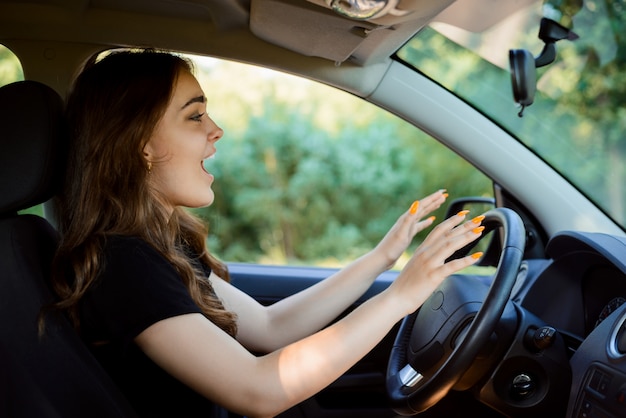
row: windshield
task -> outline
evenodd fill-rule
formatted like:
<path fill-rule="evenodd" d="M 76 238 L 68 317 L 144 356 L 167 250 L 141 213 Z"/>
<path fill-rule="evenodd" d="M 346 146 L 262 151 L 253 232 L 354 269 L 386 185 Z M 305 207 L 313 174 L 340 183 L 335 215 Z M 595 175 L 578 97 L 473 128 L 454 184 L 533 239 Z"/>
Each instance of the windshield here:
<path fill-rule="evenodd" d="M 399 51 L 398 57 L 444 86 L 484 113 L 545 160 L 585 194 L 624 228 L 625 222 L 626 189 L 622 185 L 626 147 L 626 24 L 624 20 L 625 2 L 608 0 L 603 1 L 585 1 L 581 7 L 572 7 L 575 2 L 560 1 L 558 5 L 569 4 L 571 19 L 567 26 L 580 38 L 574 41 L 564 39 L 556 42 L 557 57 L 553 63 L 537 69 L 537 91 L 533 104 L 525 109 L 521 118 L 519 106 L 514 103 L 509 68 L 509 49 L 528 49 L 536 58 L 545 44 L 538 38 L 540 19 L 555 9 L 541 2 L 517 12 L 485 32 L 472 33 L 440 23 L 435 23 L 421 31 Z"/>

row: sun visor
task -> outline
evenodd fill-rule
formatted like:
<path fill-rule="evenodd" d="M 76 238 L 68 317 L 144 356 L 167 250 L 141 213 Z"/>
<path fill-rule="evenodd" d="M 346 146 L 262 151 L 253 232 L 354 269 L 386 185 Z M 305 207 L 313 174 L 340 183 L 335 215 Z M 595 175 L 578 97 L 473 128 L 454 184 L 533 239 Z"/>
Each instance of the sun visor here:
<path fill-rule="evenodd" d="M 334 12 L 324 0 L 251 0 L 250 29 L 258 37 L 264 40 L 304 55 L 324 58 L 339 63 L 349 60 L 360 64 L 367 60 L 366 55 L 380 46 L 399 47 L 400 43 L 398 35 L 406 30 L 398 30 L 410 28 L 414 33 L 454 1 L 426 0 L 418 3 L 413 0 L 401 0 L 397 7 L 402 8 L 404 3 L 420 8 L 405 13 L 401 16 L 392 16 L 392 20 L 387 16 L 372 20 L 349 19 Z M 365 52 L 359 56 L 361 50 Z M 386 43 L 389 38 L 390 43 Z"/>
<path fill-rule="evenodd" d="M 345 62 L 365 39 L 367 30 L 375 29 L 377 25 L 365 22 L 355 22 L 341 17 L 326 9 L 301 1 L 298 5 L 278 0 L 253 0 L 251 5 L 250 26 L 252 32 L 260 38 L 272 43 L 308 56 L 322 57 L 337 62 Z"/>

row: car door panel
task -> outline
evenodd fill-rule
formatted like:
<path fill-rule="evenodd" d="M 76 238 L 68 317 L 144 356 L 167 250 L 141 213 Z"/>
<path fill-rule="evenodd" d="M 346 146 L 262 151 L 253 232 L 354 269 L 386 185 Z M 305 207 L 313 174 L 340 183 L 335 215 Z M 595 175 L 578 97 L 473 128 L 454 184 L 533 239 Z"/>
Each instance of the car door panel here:
<path fill-rule="evenodd" d="M 395 329 L 366 356 L 347 372 L 328 387 L 316 395 L 280 415 L 281 418 L 313 418 L 320 417 L 329 418 L 338 417 L 373 418 L 392 417 L 396 415 L 387 405 L 385 390 L 385 378 L 388 356 L 396 334 Z M 270 266 L 239 264 L 229 264 L 232 283 L 264 305 L 268 305 L 284 298 L 318 282 L 331 275 L 337 269 L 312 267 Z M 386 288 L 398 272 L 389 271 L 380 276 L 362 298 L 345 311 L 344 315 L 368 298 Z"/>

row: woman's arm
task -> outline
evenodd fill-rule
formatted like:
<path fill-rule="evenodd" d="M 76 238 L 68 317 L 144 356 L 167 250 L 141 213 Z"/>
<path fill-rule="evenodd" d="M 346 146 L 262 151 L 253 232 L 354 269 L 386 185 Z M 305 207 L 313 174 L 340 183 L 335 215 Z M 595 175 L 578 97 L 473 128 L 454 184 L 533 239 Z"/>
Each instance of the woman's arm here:
<path fill-rule="evenodd" d="M 251 417 L 273 416 L 315 394 L 340 376 L 375 346 L 401 318 L 417 309 L 445 277 L 473 263 L 475 259 L 470 256 L 445 263 L 446 258 L 479 236 L 481 231 L 471 221 L 454 228 L 464 219 L 455 215 L 435 228 L 418 249 L 394 282 L 384 291 L 367 301 L 341 320 L 319 332 L 264 356 L 256 357 L 200 314 L 192 314 L 169 318 L 154 324 L 141 333 L 135 340 L 139 347 L 160 366 L 187 385 L 230 410 Z"/>
<path fill-rule="evenodd" d="M 227 309 L 237 313 L 239 330 L 237 338 L 248 349 L 259 352 L 270 352 L 307 336 L 319 330 L 335 319 L 360 297 L 364 294 L 378 276 L 387 269 L 393 266 L 417 233 L 432 224 L 432 218 L 420 221 L 423 217 L 440 207 L 445 202 L 446 194 L 440 190 L 413 204 L 411 209 L 404 213 L 381 241 L 374 249 L 326 279 L 272 305 L 265 307 L 257 303 L 247 295 L 215 277 L 211 279 L 216 292 L 224 302 Z"/>
<path fill-rule="evenodd" d="M 376 254 L 369 253 L 338 272 L 316 284 L 269 306 L 263 306 L 245 293 L 217 277 L 211 277 L 214 289 L 227 309 L 236 313 L 238 327 L 237 340 L 249 350 L 261 353 L 271 352 L 318 331 L 340 315 L 344 310 L 367 290 L 373 280 L 379 273 L 380 263 L 374 260 Z"/>

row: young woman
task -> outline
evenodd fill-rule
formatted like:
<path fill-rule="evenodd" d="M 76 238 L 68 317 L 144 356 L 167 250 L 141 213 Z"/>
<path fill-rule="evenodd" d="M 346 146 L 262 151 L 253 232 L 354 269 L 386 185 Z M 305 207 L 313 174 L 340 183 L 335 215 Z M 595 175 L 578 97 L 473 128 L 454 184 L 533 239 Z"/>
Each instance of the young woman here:
<path fill-rule="evenodd" d="M 61 299 L 57 307 L 66 312 L 97 357 L 142 416 L 190 417 L 215 415 L 214 404 L 246 416 L 273 416 L 315 394 L 340 376 L 374 347 L 401 318 L 416 310 L 445 277 L 475 262 L 477 254 L 445 263 L 453 252 L 481 236 L 481 216 L 468 221 L 464 211 L 435 227 L 390 287 L 332 325 L 325 327 L 366 291 L 376 277 L 395 263 L 417 233 L 432 224 L 433 218 L 421 219 L 445 202 L 446 194 L 442 190 L 412 204 L 373 250 L 327 279 L 291 297 L 266 308 L 228 283 L 227 268 L 209 253 L 205 245 L 206 228 L 182 208 L 212 205 L 214 177 L 203 168 L 203 161 L 214 155 L 223 132 L 206 113 L 207 98 L 194 76 L 189 62 L 170 53 L 147 50 L 113 53 L 98 61 L 89 61 L 78 76 L 67 100 L 67 114 L 72 133 L 66 184 L 60 200 L 62 242 L 56 260 L 54 287 Z"/>

